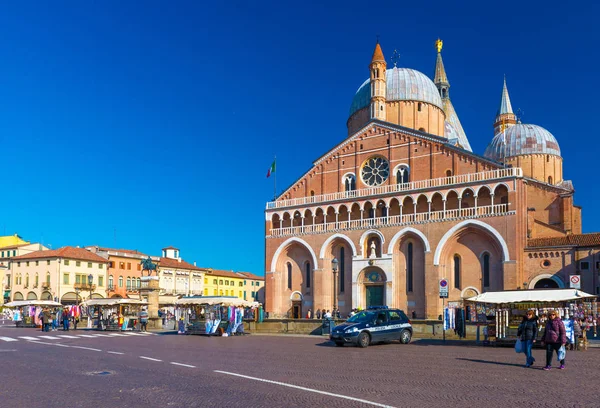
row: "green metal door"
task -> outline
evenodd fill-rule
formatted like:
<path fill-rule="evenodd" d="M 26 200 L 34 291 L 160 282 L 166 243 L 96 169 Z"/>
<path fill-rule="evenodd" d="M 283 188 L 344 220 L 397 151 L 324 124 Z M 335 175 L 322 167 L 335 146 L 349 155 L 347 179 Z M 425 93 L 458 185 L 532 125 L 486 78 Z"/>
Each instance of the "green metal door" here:
<path fill-rule="evenodd" d="M 383 292 L 383 288 L 384 289 L 383 285 L 370 285 L 366 287 L 366 300 L 367 308 L 373 306 L 384 306 Z"/>

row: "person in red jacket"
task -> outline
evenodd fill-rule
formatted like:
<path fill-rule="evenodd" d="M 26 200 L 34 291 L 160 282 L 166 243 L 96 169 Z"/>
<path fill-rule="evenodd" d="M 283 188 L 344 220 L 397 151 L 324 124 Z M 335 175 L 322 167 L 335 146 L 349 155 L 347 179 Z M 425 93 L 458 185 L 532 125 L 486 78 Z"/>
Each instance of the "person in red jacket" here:
<path fill-rule="evenodd" d="M 554 350 L 559 356 L 559 349 L 567 343 L 565 326 L 556 311 L 550 311 L 548 320 L 546 324 L 544 333 L 542 337 L 546 350 L 546 365 L 543 369 L 547 371 L 551 369 L 551 362 Z M 565 369 L 565 359 L 560 360 L 560 365 L 559 369 Z"/>

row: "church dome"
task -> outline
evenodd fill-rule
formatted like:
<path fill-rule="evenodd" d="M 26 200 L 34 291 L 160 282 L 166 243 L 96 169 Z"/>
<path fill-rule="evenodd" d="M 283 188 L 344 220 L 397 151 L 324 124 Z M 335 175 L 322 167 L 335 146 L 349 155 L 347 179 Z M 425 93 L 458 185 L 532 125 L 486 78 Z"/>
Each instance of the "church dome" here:
<path fill-rule="evenodd" d="M 505 135 L 501 132 L 496 135 L 488 146 L 485 151 L 484 156 L 497 161 L 503 161 L 504 157 L 510 157 L 522 155 L 539 154 L 561 156 L 560 148 L 557 141 L 553 135 L 545 129 L 536 125 L 520 123 L 509 127 L 505 129 Z"/>
<path fill-rule="evenodd" d="M 395 67 L 386 71 L 386 101 L 416 101 L 429 103 L 443 110 L 443 106 L 439 91 L 431 79 L 421 72 L 412 69 Z M 370 105 L 371 96 L 370 83 L 370 79 L 367 79 L 359 88 L 354 97 L 350 110 L 350 116 L 357 111 Z"/>

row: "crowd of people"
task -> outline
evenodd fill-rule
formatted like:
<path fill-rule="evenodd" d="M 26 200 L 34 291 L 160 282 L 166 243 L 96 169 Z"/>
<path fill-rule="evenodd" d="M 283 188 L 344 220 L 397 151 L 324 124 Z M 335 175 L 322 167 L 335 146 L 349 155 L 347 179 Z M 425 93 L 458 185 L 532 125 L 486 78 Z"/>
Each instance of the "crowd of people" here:
<path fill-rule="evenodd" d="M 309 309 L 306 314 L 306 319 L 342 319 L 341 313 L 339 309 L 335 309 L 331 310 L 327 309 L 317 309 L 313 316 L 312 309 Z M 350 313 L 349 313 L 347 317 L 351 317 L 359 311 L 359 309 L 352 309 Z"/>
<path fill-rule="evenodd" d="M 47 308 L 43 308 L 38 317 L 41 322 L 41 330 L 45 332 L 53 331 L 57 331 L 60 325 L 62 325 L 64 331 L 68 331 L 72 323 L 74 329 L 77 329 L 78 318 L 70 314 L 68 308 L 51 310 Z"/>

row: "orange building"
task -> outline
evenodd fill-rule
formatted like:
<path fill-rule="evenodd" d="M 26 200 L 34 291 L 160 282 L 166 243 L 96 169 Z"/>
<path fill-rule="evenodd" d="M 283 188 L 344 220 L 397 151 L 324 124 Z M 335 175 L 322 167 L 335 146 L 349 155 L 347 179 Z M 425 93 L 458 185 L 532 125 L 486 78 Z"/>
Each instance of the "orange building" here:
<path fill-rule="evenodd" d="M 114 298 L 139 298 L 139 289 L 141 285 L 141 261 L 149 256 L 136 250 L 118 249 L 107 248 L 95 246 L 85 248 L 89 251 L 107 259 L 109 263 L 107 271 L 107 288 L 106 286 L 107 297 Z"/>
<path fill-rule="evenodd" d="M 554 136 L 540 126 L 520 123 L 513 112 L 505 81 L 494 126 L 494 137 L 483 155 L 473 153 L 450 97 L 450 85 L 441 56 L 442 43 L 438 39 L 434 81 L 418 71 L 399 67 L 388 68 L 381 46 L 377 43 L 369 68 L 370 77 L 359 88 L 351 104 L 347 138 L 315 160 L 312 167 L 266 207 L 266 310 L 273 316 L 304 316 L 307 310 L 339 308 L 346 315 L 352 308 L 383 304 L 400 308 L 419 317 L 437 318 L 443 309 L 438 290 L 439 280 L 444 278 L 450 281 L 450 302 L 470 297 L 486 291 L 568 286 L 568 275 L 579 271 L 577 242 L 561 242 L 569 236 L 581 236 L 586 243 L 586 234 L 581 235 L 581 208 L 573 204 L 574 189 L 571 182 L 563 179 L 562 160 L 558 143 Z M 598 291 L 598 273 L 582 274 L 582 289 L 593 293 Z M 599 268 L 595 251 L 584 265 Z M 549 249 L 560 241 L 564 247 Z"/>

